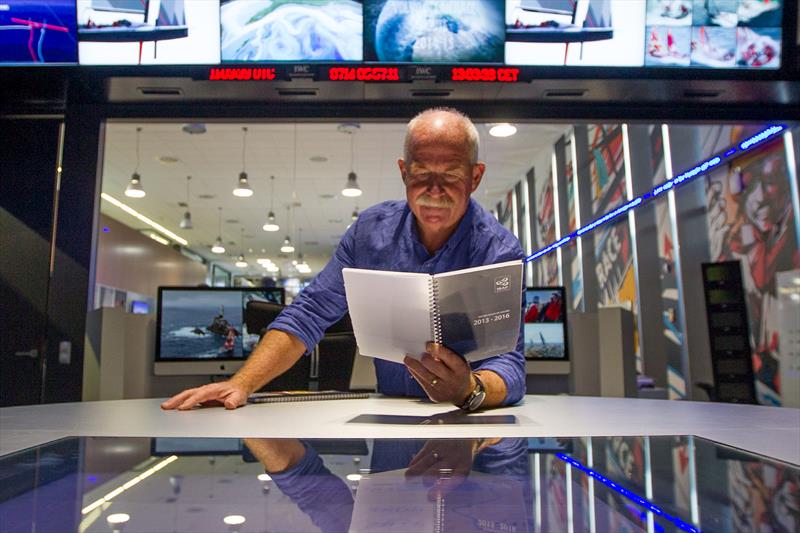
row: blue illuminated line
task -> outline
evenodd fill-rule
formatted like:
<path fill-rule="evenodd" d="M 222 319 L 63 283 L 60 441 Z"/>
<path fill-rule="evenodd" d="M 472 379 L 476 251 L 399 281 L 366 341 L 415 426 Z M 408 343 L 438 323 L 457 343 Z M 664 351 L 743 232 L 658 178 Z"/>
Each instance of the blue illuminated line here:
<path fill-rule="evenodd" d="M 662 509 L 648 500 L 612 481 L 593 469 L 587 467 L 578 461 L 564 454 L 556 453 L 558 458 L 574 467 L 637 504 L 658 516 L 663 518 L 671 522 L 680 529 L 692 533 L 701 533 L 701 530 L 697 527 L 667 513 Z"/>
<path fill-rule="evenodd" d="M 725 160 L 738 153 L 743 153 L 786 130 L 786 125 L 774 125 L 746 139 L 739 144 L 738 149 L 734 147 L 729 149 L 720 155 L 716 155 L 671 179 L 656 186 L 650 191 L 636 198 L 574 231 L 568 235 L 537 251 L 524 259 L 526 263 L 537 259 L 559 248 L 574 238 L 580 237 L 596 228 L 609 222 L 632 209 L 678 186 L 706 173 L 719 165 Z"/>

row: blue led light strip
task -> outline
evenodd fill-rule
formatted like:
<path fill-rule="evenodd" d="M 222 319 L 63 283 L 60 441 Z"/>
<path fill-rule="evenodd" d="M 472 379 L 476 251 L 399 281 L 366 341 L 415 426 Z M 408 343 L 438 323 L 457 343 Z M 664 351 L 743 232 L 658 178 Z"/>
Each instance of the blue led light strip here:
<path fill-rule="evenodd" d="M 677 186 L 692 180 L 697 177 L 720 165 L 723 161 L 735 155 L 740 155 L 769 139 L 785 131 L 786 125 L 774 125 L 752 136 L 730 149 L 703 162 L 671 179 L 664 182 L 655 187 L 649 192 L 638 197 L 585 225 L 557 241 L 537 251 L 524 259 L 526 263 L 537 259 L 561 247 L 574 238 L 580 237 L 602 225 L 607 223 L 634 208 L 645 203 Z"/>
<path fill-rule="evenodd" d="M 564 454 L 556 453 L 557 457 L 577 469 L 583 472 L 595 480 L 601 483 L 654 514 L 672 523 L 681 530 L 693 533 L 702 533 L 699 528 L 676 517 L 669 515 L 660 508 L 648 500 L 632 492 L 604 476 L 598 472 L 585 466 L 578 461 Z"/>

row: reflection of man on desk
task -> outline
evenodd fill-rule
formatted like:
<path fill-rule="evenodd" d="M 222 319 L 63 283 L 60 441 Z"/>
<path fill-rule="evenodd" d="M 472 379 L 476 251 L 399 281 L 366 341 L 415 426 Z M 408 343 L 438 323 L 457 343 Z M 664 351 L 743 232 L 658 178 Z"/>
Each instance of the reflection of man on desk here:
<path fill-rule="evenodd" d="M 456 110 L 439 108 L 425 111 L 410 121 L 406 134 L 404 158 L 397 161 L 406 190 L 406 201 L 387 201 L 364 211 L 343 237 L 331 260 L 313 281 L 271 325 L 270 329 L 241 370 L 228 381 L 183 391 L 161 405 L 166 409 L 190 409 L 201 403 L 222 403 L 230 409 L 243 405 L 248 395 L 293 366 L 302 355 L 313 350 L 327 328 L 341 318 L 347 310 L 342 271 L 344 267 L 412 272 L 433 274 L 524 258 L 524 254 L 517 240 L 470 197 L 480 184 L 486 166 L 478 160 L 478 132 L 470 120 Z M 443 346 L 420 340 L 420 351 L 427 350 L 419 359 L 406 357 L 405 365 L 377 359 L 375 363 L 379 392 L 389 395 L 427 397 L 436 402 L 449 402 L 465 409 L 512 404 L 520 400 L 525 388 L 524 358 L 522 354 L 522 327 L 520 323 L 520 334 L 515 351 L 469 364 L 458 354 Z"/>
<path fill-rule="evenodd" d="M 290 439 L 245 439 L 244 443 L 282 492 L 288 497 L 324 532 L 345 531 L 513 531 L 520 533 L 532 531 L 531 478 L 526 439 L 490 439 L 454 439 L 421 441 L 410 439 L 374 441 L 371 463 L 359 483 L 355 497 L 346 483 L 330 471 L 314 448 L 314 443 Z"/>

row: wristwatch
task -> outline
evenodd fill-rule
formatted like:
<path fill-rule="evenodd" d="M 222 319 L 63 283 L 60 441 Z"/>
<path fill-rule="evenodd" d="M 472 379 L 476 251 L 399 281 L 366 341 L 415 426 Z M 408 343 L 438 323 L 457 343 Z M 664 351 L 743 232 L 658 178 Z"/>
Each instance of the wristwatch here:
<path fill-rule="evenodd" d="M 478 375 L 476 373 L 472 373 L 476 383 L 475 387 L 470 393 L 465 400 L 459 407 L 466 411 L 475 411 L 481 406 L 485 399 L 486 393 L 485 387 Z"/>

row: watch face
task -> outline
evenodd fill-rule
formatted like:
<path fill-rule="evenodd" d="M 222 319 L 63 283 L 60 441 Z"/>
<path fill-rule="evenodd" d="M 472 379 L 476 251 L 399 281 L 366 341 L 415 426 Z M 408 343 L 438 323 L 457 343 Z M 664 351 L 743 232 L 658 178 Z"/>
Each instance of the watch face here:
<path fill-rule="evenodd" d="M 469 402 L 468 410 L 472 411 L 478 409 L 483 402 L 485 398 L 486 394 L 484 390 L 481 390 L 475 394 L 473 398 Z"/>

